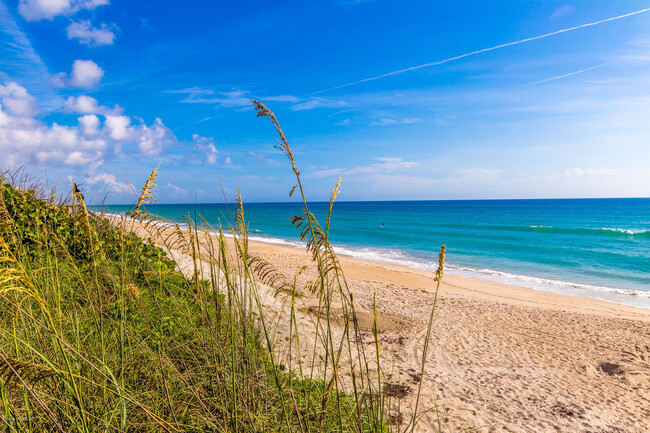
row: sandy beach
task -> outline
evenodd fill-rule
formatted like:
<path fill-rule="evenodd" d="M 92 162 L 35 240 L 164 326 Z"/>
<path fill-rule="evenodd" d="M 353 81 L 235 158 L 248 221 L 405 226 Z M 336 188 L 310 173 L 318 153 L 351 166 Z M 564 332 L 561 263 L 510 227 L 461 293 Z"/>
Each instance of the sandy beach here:
<path fill-rule="evenodd" d="M 650 310 L 590 299 L 533 290 L 445 274 L 440 289 L 420 402 L 420 411 L 438 406 L 443 431 L 518 432 L 632 432 L 645 433 L 650 431 Z M 372 327 L 373 298 L 376 294 L 382 370 L 386 381 L 394 391 L 392 408 L 396 419 L 409 416 L 417 389 L 426 329 L 434 298 L 435 285 L 431 273 L 410 268 L 340 256 L 340 261 L 355 302 L 363 335 L 363 344 L 371 351 L 373 346 Z M 303 249 L 250 241 L 249 253 L 265 258 L 290 278 L 301 266 L 310 264 L 310 257 Z M 273 318 L 278 344 L 276 351 L 281 358 L 288 328 L 286 295 L 264 292 L 266 315 Z M 299 297 L 299 325 L 309 326 L 316 300 L 308 292 Z M 416 431 L 437 431 L 438 417 L 431 410 L 423 415 Z M 191 265 L 191 258 L 179 251 L 169 252 L 186 271 Z M 309 332 L 301 337 L 309 341 Z"/>
<path fill-rule="evenodd" d="M 444 275 L 434 321 L 432 348 L 425 373 L 425 402 L 433 403 L 430 392 L 435 392 L 439 407 L 457 424 L 476 427 L 480 431 L 541 432 L 650 432 L 650 311 L 596 300 L 555 294 L 449 275 Z M 359 310 L 370 312 L 375 291 L 378 313 L 384 317 L 380 351 L 390 364 L 394 382 L 412 387 L 414 381 L 412 376 L 420 364 L 426 325 L 432 306 L 434 283 L 430 273 L 403 267 L 339 257 Z M 251 242 L 252 251 L 281 266 L 288 275 L 309 259 L 301 249 Z"/>

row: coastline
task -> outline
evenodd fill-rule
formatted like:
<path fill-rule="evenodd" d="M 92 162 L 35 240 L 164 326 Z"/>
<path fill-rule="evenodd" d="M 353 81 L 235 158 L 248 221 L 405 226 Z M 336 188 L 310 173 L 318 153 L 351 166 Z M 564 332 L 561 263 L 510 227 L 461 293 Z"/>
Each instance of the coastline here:
<path fill-rule="evenodd" d="M 474 268 L 454 265 L 453 258 L 448 252 L 445 274 L 501 285 L 513 286 L 518 288 L 578 297 L 584 299 L 592 299 L 650 310 L 650 290 L 630 289 L 612 286 L 604 286 L 575 282 L 571 280 L 562 280 L 551 274 L 536 275 L 513 273 L 511 271 L 486 268 Z M 437 266 L 436 253 L 432 254 L 430 260 L 426 261 L 416 257 L 407 252 L 396 249 L 387 249 L 370 246 L 350 246 L 343 244 L 335 244 L 334 249 L 338 256 L 385 265 L 397 266 L 415 271 L 434 272 Z M 302 243 L 298 240 L 280 237 L 263 233 L 258 230 L 250 230 L 249 239 L 253 242 L 258 242 L 262 244 L 302 249 Z M 120 216 L 118 214 L 107 213 L 103 215 L 115 218 Z M 187 230 L 187 225 L 179 222 L 180 229 Z M 231 235 L 225 232 L 226 237 Z"/>
<path fill-rule="evenodd" d="M 446 272 L 441 288 L 447 295 L 485 300 L 493 302 L 504 302 L 508 304 L 582 313 L 596 314 L 625 319 L 650 321 L 650 310 L 600 299 L 533 289 L 458 275 Z M 339 254 L 339 259 L 347 278 L 354 280 L 380 281 L 403 286 L 409 289 L 429 291 L 433 289 L 433 272 L 392 263 L 367 260 Z M 273 258 L 277 262 L 302 263 L 309 259 L 305 251 L 297 247 L 264 242 L 259 240 L 249 240 L 249 247 L 251 251 L 264 257 Z"/>
<path fill-rule="evenodd" d="M 544 278 L 515 274 L 489 269 L 475 269 L 446 265 L 446 275 L 500 285 L 514 287 L 522 289 L 577 297 L 583 299 L 590 299 L 650 310 L 650 292 L 644 292 L 632 290 L 588 285 L 563 281 L 550 278 Z M 357 261 L 373 263 L 380 265 L 396 266 L 404 270 L 410 270 L 427 273 L 434 272 L 437 264 L 432 261 L 431 265 L 425 266 L 414 261 L 404 260 L 394 260 L 384 257 L 374 251 L 362 254 L 350 247 L 343 247 L 335 246 L 334 249 L 339 257 L 345 257 Z M 270 245 L 277 245 L 283 247 L 300 249 L 299 243 L 277 238 L 265 238 L 256 234 L 250 241 Z"/>
<path fill-rule="evenodd" d="M 565 431 L 588 432 L 644 432 L 650 429 L 650 323 L 650 310 L 594 299 L 529 289 L 453 275 L 444 274 L 435 310 L 430 349 L 422 381 L 421 409 L 427 409 L 417 431 L 431 431 L 438 422 L 432 408 L 438 407 L 447 429 L 471 428 L 481 432 L 503 431 L 528 433 Z M 376 304 L 379 347 L 386 382 L 403 390 L 393 409 L 408 414 L 413 406 L 428 321 L 434 301 L 433 273 L 394 264 L 373 262 L 340 255 L 339 259 L 355 304 L 361 327 L 366 329 L 360 344 L 372 352 L 372 313 Z M 262 256 L 290 279 L 304 265 L 310 265 L 311 257 L 304 249 L 250 240 L 249 254 Z M 263 295 L 266 313 L 274 324 L 278 355 L 281 359 L 288 330 L 286 300 L 283 295 L 266 291 Z M 299 298 L 299 325 L 309 326 L 316 299 L 304 291 Z M 191 258 L 179 251 L 174 251 L 179 267 L 191 267 Z M 300 339 L 308 347 L 310 334 L 306 332 Z"/>

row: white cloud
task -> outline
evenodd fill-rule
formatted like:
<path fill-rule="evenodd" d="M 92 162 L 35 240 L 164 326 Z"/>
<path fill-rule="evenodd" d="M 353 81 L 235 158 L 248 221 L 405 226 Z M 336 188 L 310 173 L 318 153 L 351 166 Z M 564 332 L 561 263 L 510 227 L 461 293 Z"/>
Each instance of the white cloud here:
<path fill-rule="evenodd" d="M 106 107 L 100 107 L 96 99 L 86 95 L 82 95 L 77 97 L 71 96 L 66 100 L 64 104 L 64 108 L 68 111 L 81 114 L 95 114 L 103 112 L 106 110 Z"/>
<path fill-rule="evenodd" d="M 372 126 L 385 126 L 397 123 L 397 120 L 389 118 L 384 118 L 380 120 L 382 121 L 372 122 L 369 124 Z"/>
<path fill-rule="evenodd" d="M 132 192 L 131 187 L 126 183 L 121 182 L 117 181 L 114 175 L 105 173 L 101 173 L 84 181 L 83 184 L 93 186 L 103 185 L 106 190 L 110 192 L 119 193 L 125 193 Z"/>
<path fill-rule="evenodd" d="M 344 169 L 336 168 L 334 169 L 326 169 L 318 171 L 315 172 L 311 174 L 311 177 L 320 178 L 335 176 L 337 176 L 342 174 L 346 171 Z"/>
<path fill-rule="evenodd" d="M 369 174 L 376 174 L 391 173 L 395 171 L 416 167 L 420 164 L 419 162 L 405 161 L 400 157 L 378 157 L 374 158 L 379 162 L 365 166 L 359 166 L 348 169 L 335 168 L 318 171 L 311 174 L 311 177 L 321 178 L 324 177 L 346 175 Z"/>
<path fill-rule="evenodd" d="M 420 164 L 419 162 L 405 161 L 400 157 L 395 158 L 383 157 L 377 157 L 376 160 L 380 161 L 380 162 L 363 167 L 358 167 L 348 170 L 347 174 L 366 173 L 388 173 L 399 170 L 416 167 Z"/>
<path fill-rule="evenodd" d="M 205 95 L 212 95 L 216 93 L 212 90 L 203 88 L 195 86 L 195 87 L 173 90 L 167 90 L 166 93 L 179 94 L 187 94 L 187 97 L 180 102 L 192 102 L 192 100 Z"/>
<path fill-rule="evenodd" d="M 170 144 L 176 141 L 176 138 L 171 131 L 165 126 L 160 118 L 156 118 L 152 126 L 148 126 L 143 123 L 135 128 L 135 135 L 136 133 L 138 143 L 137 148 L 140 154 L 146 157 L 152 157 L 160 155 L 165 145 Z"/>
<path fill-rule="evenodd" d="M 420 119 L 414 118 L 406 118 L 400 119 L 388 118 L 384 118 L 380 120 L 382 121 L 372 122 L 369 124 L 372 126 L 385 126 L 395 124 L 411 124 L 416 123 L 420 121 Z"/>
<path fill-rule="evenodd" d="M 261 161 L 267 157 L 267 154 L 253 151 L 249 151 L 248 154 L 251 158 L 253 158 L 256 162 L 260 162 Z"/>
<path fill-rule="evenodd" d="M 43 19 L 51 20 L 59 15 L 70 16 L 83 9 L 93 9 L 100 6 L 109 4 L 109 0 L 19 0 L 18 12 L 28 21 L 37 21 Z"/>
<path fill-rule="evenodd" d="M 44 18 L 51 19 L 58 15 L 63 14 L 70 6 L 70 0 L 21 0 L 19 3 L 18 11 L 26 20 L 31 21 L 39 20 Z"/>
<path fill-rule="evenodd" d="M 93 136 L 99 133 L 98 127 L 99 129 L 100 122 L 99 118 L 93 114 L 88 114 L 78 118 L 79 123 L 83 136 Z"/>
<path fill-rule="evenodd" d="M 111 139 L 121 141 L 128 139 L 130 134 L 128 128 L 131 122 L 130 118 L 128 116 L 118 115 L 107 115 L 105 122 L 105 127 Z"/>
<path fill-rule="evenodd" d="M 101 137 L 92 137 L 85 135 L 79 127 L 61 125 L 54 123 L 49 127 L 41 122 L 32 118 L 23 118 L 7 116 L 9 120 L 0 125 L 0 147 L 4 166 L 10 166 L 18 164 L 31 163 L 39 166 L 43 166 L 57 163 L 66 165 L 95 166 L 100 165 L 109 143 Z"/>
<path fill-rule="evenodd" d="M 318 108 L 337 108 L 344 107 L 348 104 L 342 100 L 334 100 L 326 98 L 320 97 L 312 97 L 304 101 L 291 107 L 291 110 L 296 111 L 308 110 Z"/>
<path fill-rule="evenodd" d="M 235 90 L 234 91 L 224 92 L 220 92 L 221 97 L 211 98 L 211 103 L 217 103 L 222 106 L 227 107 L 240 107 L 245 106 L 252 105 L 250 98 L 245 91 Z"/>
<path fill-rule="evenodd" d="M 52 84 L 57 87 L 84 88 L 91 88 L 97 86 L 101 80 L 104 74 L 103 69 L 99 67 L 96 63 L 90 60 L 76 60 L 73 64 L 71 72 L 69 76 L 64 73 L 59 73 L 54 75 L 51 80 Z"/>
<path fill-rule="evenodd" d="M 88 88 L 96 86 L 104 75 L 104 71 L 95 63 L 93 61 L 75 60 L 70 78 L 70 84 L 74 87 Z"/>
<path fill-rule="evenodd" d="M 344 100 L 336 100 L 320 97 L 301 98 L 291 95 L 260 96 L 251 94 L 249 90 L 234 89 L 230 91 L 226 91 L 216 92 L 213 90 L 200 87 L 191 87 L 189 88 L 167 91 L 167 93 L 183 94 L 187 95 L 179 102 L 188 103 L 213 104 L 225 107 L 242 107 L 251 106 L 251 100 L 255 99 L 265 102 L 273 102 L 288 103 L 295 104 L 289 108 L 294 111 L 308 110 L 318 108 L 337 108 L 344 107 L 348 105 Z"/>
<path fill-rule="evenodd" d="M 177 139 L 169 128 L 166 127 L 160 118 L 155 119 L 153 125 L 149 126 L 142 121 L 137 125 L 132 125 L 130 117 L 119 114 L 107 114 L 105 122 L 105 131 L 110 139 L 116 141 L 116 151 L 121 151 L 122 143 L 135 143 L 140 154 L 145 157 L 152 157 L 160 155 L 166 145 L 176 143 Z"/>
<path fill-rule="evenodd" d="M 568 169 L 563 173 L 562 178 L 569 179 L 574 179 L 588 177 L 614 177 L 623 174 L 622 170 L 618 170 L 609 168 L 595 168 L 591 167 L 586 169 L 578 168 L 574 168 Z"/>
<path fill-rule="evenodd" d="M 93 98 L 83 97 L 69 99 L 66 105 L 69 111 L 85 114 L 77 118 L 78 124 L 70 126 L 53 123 L 49 126 L 35 117 L 35 100 L 23 87 L 12 82 L 0 86 L 0 165 L 6 167 L 24 164 L 31 164 L 39 167 L 62 165 L 80 166 L 88 168 L 98 167 L 108 155 L 115 153 L 134 152 L 146 158 L 160 155 L 166 147 L 177 144 L 178 140 L 169 128 L 164 125 L 161 119 L 155 119 L 152 125 L 147 125 L 141 119 L 139 124 L 133 124 L 130 117 L 120 114 L 120 106 L 109 112 Z M 104 117 L 104 126 L 97 113 Z M 211 148 L 209 152 L 216 153 L 216 148 Z"/>
<path fill-rule="evenodd" d="M 202 137 L 197 134 L 193 134 L 193 140 L 197 148 L 206 154 L 202 164 L 211 165 L 216 163 L 219 155 L 218 151 L 214 145 L 214 141 L 212 137 Z"/>
<path fill-rule="evenodd" d="M 175 198 L 183 198 L 187 196 L 188 192 L 188 190 L 168 182 L 164 187 L 169 193 L 170 197 Z"/>
<path fill-rule="evenodd" d="M 191 88 L 168 91 L 166 92 L 169 93 L 186 94 L 187 96 L 179 102 L 188 103 L 215 104 L 225 107 L 235 107 L 252 106 L 251 101 L 252 97 L 248 96 L 249 92 L 237 89 L 230 91 L 217 93 L 212 90 L 198 87 L 193 87 Z"/>
<path fill-rule="evenodd" d="M 54 87 L 60 88 L 64 88 L 67 86 L 67 82 L 68 78 L 66 73 L 61 72 L 56 74 L 52 75 L 50 79 L 50 84 Z"/>
<path fill-rule="evenodd" d="M 94 28 L 89 20 L 73 21 L 67 28 L 67 33 L 68 39 L 79 39 L 80 43 L 92 46 L 111 45 L 114 43 L 115 35 L 109 26 L 104 23 L 102 23 L 100 28 Z"/>
<path fill-rule="evenodd" d="M 27 90 L 23 87 L 14 82 L 10 82 L 5 85 L 0 85 L 0 95 L 2 106 L 10 116 L 11 115 L 23 118 L 35 115 L 36 107 L 36 101 L 32 96 L 28 94 Z"/>

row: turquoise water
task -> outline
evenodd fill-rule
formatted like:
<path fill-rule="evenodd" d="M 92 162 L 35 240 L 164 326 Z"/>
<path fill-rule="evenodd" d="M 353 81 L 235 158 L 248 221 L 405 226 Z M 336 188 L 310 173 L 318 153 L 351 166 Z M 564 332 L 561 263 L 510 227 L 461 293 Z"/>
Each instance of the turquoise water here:
<path fill-rule="evenodd" d="M 560 199 L 550 200 L 409 201 L 405 202 L 335 202 L 330 239 L 341 254 L 432 270 L 436 267 L 439 245 L 446 244 L 448 272 L 462 275 L 537 289 L 606 299 L 622 303 L 650 308 L 650 199 Z M 245 205 L 252 239 L 299 246 L 298 234 L 290 224 L 291 217 L 302 212 L 298 203 L 253 203 Z M 148 211 L 177 222 L 194 210 L 212 224 L 228 221 L 228 207 L 223 204 L 150 205 Z M 310 203 L 310 209 L 323 222 L 328 203 Z M 109 206 L 108 212 L 120 213 L 129 210 L 130 206 Z"/>

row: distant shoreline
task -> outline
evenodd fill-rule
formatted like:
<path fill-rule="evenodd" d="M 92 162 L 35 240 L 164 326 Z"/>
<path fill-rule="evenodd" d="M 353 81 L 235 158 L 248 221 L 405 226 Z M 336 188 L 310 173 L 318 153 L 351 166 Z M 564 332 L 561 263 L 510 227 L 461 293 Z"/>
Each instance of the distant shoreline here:
<path fill-rule="evenodd" d="M 561 280 L 550 277 L 542 277 L 523 274 L 519 274 L 484 268 L 473 268 L 457 266 L 452 263 L 447 265 L 446 273 L 453 275 L 482 281 L 503 284 L 533 290 L 564 295 L 577 296 L 581 298 L 594 299 L 646 309 L 650 309 L 650 292 L 584 284 Z M 422 271 L 433 271 L 436 265 L 433 261 L 429 263 L 416 260 L 406 254 L 397 257 L 394 251 L 387 253 L 380 248 L 370 247 L 353 247 L 335 244 L 335 250 L 339 255 L 380 264 L 389 264 Z M 252 230 L 248 237 L 253 241 L 271 245 L 278 245 L 302 249 L 303 247 L 300 241 L 262 234 Z M 179 223 L 182 228 L 187 226 L 183 223 Z M 120 215 L 107 213 L 104 215 Z"/>

